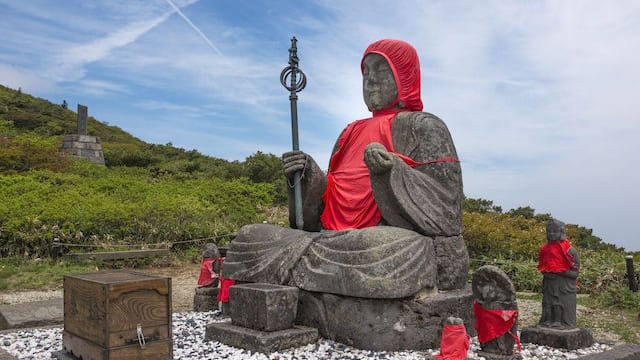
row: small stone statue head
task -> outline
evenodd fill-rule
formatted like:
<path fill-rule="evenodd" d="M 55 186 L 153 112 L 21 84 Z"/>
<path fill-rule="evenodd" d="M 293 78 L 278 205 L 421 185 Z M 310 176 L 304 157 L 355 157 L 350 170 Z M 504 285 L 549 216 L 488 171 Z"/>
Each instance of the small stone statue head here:
<path fill-rule="evenodd" d="M 411 111 L 422 111 L 422 102 L 420 98 L 420 65 L 416 50 L 410 44 L 399 40 L 383 39 L 373 43 L 365 50 L 361 64 L 361 68 L 363 75 L 363 95 L 365 103 L 370 111 L 375 112 L 397 108 L 401 108 Z"/>
<path fill-rule="evenodd" d="M 455 317 L 449 317 L 444 320 L 444 324 L 447 325 L 460 325 L 464 324 L 463 320 L 461 318 Z"/>
<path fill-rule="evenodd" d="M 472 289 L 475 299 L 479 301 L 484 306 L 494 307 L 499 303 L 515 302 L 515 289 L 509 277 L 503 271 L 496 267 L 491 265 L 484 265 L 475 272 L 472 278 Z"/>
<path fill-rule="evenodd" d="M 555 242 L 564 240 L 567 237 L 565 229 L 565 224 L 557 219 L 551 218 L 546 222 L 546 234 L 548 242 Z"/>
<path fill-rule="evenodd" d="M 220 258 L 220 254 L 218 249 L 216 245 L 213 243 L 207 243 L 204 250 L 202 254 L 203 258 Z"/>

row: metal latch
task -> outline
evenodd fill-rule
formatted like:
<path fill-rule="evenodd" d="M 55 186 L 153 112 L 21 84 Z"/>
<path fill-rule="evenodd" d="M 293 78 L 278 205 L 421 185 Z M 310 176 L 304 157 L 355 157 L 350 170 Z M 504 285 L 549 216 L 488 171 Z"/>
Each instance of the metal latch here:
<path fill-rule="evenodd" d="M 141 323 L 140 325 L 138 322 L 136 329 L 137 336 L 139 345 L 140 345 L 141 349 L 145 349 L 146 345 L 146 343 L 142 329 Z"/>

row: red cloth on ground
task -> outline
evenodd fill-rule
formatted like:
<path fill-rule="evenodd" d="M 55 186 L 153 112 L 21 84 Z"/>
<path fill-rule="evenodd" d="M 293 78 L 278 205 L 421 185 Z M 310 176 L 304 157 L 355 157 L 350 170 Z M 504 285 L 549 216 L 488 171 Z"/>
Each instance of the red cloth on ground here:
<path fill-rule="evenodd" d="M 220 258 L 220 266 L 221 270 L 220 277 L 220 287 L 218 292 L 217 299 L 220 303 L 221 302 L 225 303 L 229 301 L 229 287 L 235 285 L 235 280 L 224 278 L 222 275 L 222 269 L 224 262 L 224 258 Z"/>
<path fill-rule="evenodd" d="M 393 72 L 399 96 L 385 109 L 373 113 L 373 117 L 354 121 L 346 127 L 338 142 L 338 149 L 332 156 L 330 161 L 327 186 L 323 195 L 324 209 L 320 219 L 325 229 L 338 230 L 353 228 L 358 229 L 377 225 L 382 217 L 373 197 L 368 170 L 364 162 L 364 149 L 373 142 L 380 143 L 390 152 L 395 154 L 411 167 L 422 164 L 402 154 L 395 153 L 392 138 L 392 124 L 396 114 L 402 111 L 421 111 L 423 106 L 420 96 L 420 66 L 417 53 L 413 47 L 404 41 L 384 39 L 371 44 L 364 52 L 360 69 L 364 72 L 364 58 L 372 52 L 384 56 Z M 425 162 L 429 163 L 459 160 L 448 157 Z M 393 109 L 400 102 L 404 105 L 401 109 Z"/>
<path fill-rule="evenodd" d="M 200 273 L 197 284 L 199 286 L 209 286 L 218 278 L 218 274 L 213 271 L 213 265 L 215 261 L 220 260 L 217 258 L 204 258 L 201 263 Z"/>
<path fill-rule="evenodd" d="M 575 269 L 575 259 L 568 252 L 571 246 L 569 239 L 565 239 L 557 242 L 548 242 L 540 249 L 539 257 L 538 270 L 543 273 L 547 272 L 554 273 L 560 273 L 568 271 L 571 269 Z"/>
<path fill-rule="evenodd" d="M 437 359 L 454 360 L 462 360 L 466 359 L 468 350 L 470 345 L 469 337 L 463 324 L 457 325 L 444 324 L 441 342 L 440 353 L 433 356 Z"/>
<path fill-rule="evenodd" d="M 485 309 L 476 300 L 473 305 L 475 320 L 474 326 L 478 334 L 478 339 L 480 343 L 485 343 L 497 338 L 507 333 L 509 333 L 514 339 L 520 352 L 521 348 L 520 341 L 516 334 L 512 334 L 511 330 L 518 316 L 518 310 Z"/>

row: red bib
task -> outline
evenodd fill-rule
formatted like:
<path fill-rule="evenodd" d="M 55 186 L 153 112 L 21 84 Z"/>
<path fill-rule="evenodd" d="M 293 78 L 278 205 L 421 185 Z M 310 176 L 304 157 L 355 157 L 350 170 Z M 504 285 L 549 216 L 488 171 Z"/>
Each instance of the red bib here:
<path fill-rule="evenodd" d="M 520 351 L 521 347 L 519 338 L 510 331 L 518 316 L 518 310 L 490 310 L 483 308 L 476 300 L 473 305 L 475 320 L 474 326 L 478 334 L 478 339 L 480 343 L 485 343 L 497 338 L 507 333 L 509 333 L 514 339 L 518 347 L 518 351 Z"/>
<path fill-rule="evenodd" d="M 548 242 L 540 249 L 539 257 L 538 270 L 543 273 L 547 272 L 552 273 L 560 273 L 568 271 L 575 268 L 575 259 L 568 252 L 571 246 L 570 242 L 566 239 L 558 242 Z"/>

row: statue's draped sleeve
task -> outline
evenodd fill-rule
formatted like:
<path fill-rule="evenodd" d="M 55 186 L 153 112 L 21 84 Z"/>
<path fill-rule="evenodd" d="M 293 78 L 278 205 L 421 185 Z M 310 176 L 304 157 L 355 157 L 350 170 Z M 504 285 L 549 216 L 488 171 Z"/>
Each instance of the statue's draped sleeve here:
<path fill-rule="evenodd" d="M 300 180 L 302 194 L 303 216 L 303 230 L 308 231 L 321 231 L 320 215 L 324 208 L 322 200 L 322 195 L 324 192 L 327 184 L 327 180 L 326 176 L 313 159 L 307 155 L 306 164 Z M 288 201 L 289 211 L 289 223 L 292 228 L 297 228 L 295 212 L 294 196 L 293 191 L 293 184 L 290 183 L 292 179 L 287 179 L 289 191 Z"/>
<path fill-rule="evenodd" d="M 457 157 L 457 153 L 449 132 L 443 121 L 432 114 L 420 112 L 404 112 L 397 115 L 392 127 L 394 148 L 396 152 L 407 156 L 420 164 L 412 168 L 399 158 L 395 157 L 395 163 L 389 172 L 378 174 L 371 174 L 371 181 L 374 197 L 382 213 L 385 224 L 412 230 L 427 236 L 452 236 L 461 234 L 461 210 L 463 198 L 461 170 Z"/>

